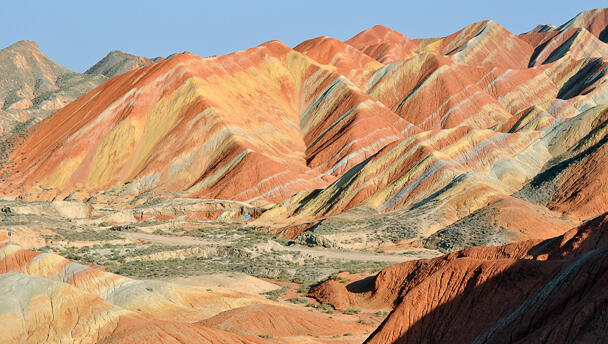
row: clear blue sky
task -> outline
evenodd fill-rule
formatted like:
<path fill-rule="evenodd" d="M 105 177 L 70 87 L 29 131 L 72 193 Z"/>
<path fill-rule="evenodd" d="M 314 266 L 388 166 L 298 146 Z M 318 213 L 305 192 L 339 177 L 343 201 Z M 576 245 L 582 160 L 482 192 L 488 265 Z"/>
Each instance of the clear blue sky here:
<path fill-rule="evenodd" d="M 540 23 L 551 23 L 560 25 L 581 11 L 606 6 L 606 1 L 525 0 L 441 1 L 423 0 L 415 1 L 401 0 L 333 1 L 299 0 L 269 1 L 186 1 L 176 0 L 154 1 L 111 0 L 91 1 L 48 1 L 9 0 L 2 3 L 0 9 L 0 48 L 24 39 L 37 41 L 42 51 L 52 59 L 72 70 L 82 72 L 113 50 L 120 50 L 145 57 L 166 56 L 174 52 L 189 51 L 201 56 L 218 55 L 251 47 L 272 39 L 278 39 L 291 46 L 310 38 L 325 35 L 344 40 L 376 24 L 383 24 L 412 38 L 445 36 L 473 22 L 490 18 L 515 33 L 527 31 Z"/>

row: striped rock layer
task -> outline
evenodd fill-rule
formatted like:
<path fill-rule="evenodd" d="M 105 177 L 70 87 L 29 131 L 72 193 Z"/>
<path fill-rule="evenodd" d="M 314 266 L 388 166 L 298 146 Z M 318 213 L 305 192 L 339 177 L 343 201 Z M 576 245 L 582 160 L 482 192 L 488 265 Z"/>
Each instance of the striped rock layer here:
<path fill-rule="evenodd" d="M 263 343 L 259 337 L 243 336 L 190 323 L 223 311 L 261 301 L 256 297 L 219 289 L 213 293 L 198 287 L 187 287 L 158 281 L 137 281 L 91 268 L 68 260 L 57 255 L 30 251 L 13 244 L 0 246 L 0 292 L 0 327 L 11 331 L 2 331 L 0 338 L 1 343 L 130 343 L 134 342 L 151 343 Z"/>
<path fill-rule="evenodd" d="M 274 303 L 261 296 L 248 294 L 220 287 L 209 288 L 149 280 L 135 280 L 109 273 L 70 261 L 57 255 L 26 250 L 15 244 L 0 245 L 0 329 L 0 343 L 181 343 L 227 343 L 325 343 L 323 339 L 316 340 L 319 336 L 330 338 L 350 332 L 360 336 L 374 329 L 368 325 L 328 319 L 320 315 Z M 261 334 L 277 339 L 261 338 Z"/>
<path fill-rule="evenodd" d="M 30 129 L 0 166 L 0 194 L 47 199 L 62 198 L 75 192 L 85 198 L 111 189 L 115 194 L 172 193 L 180 197 L 212 198 L 275 205 L 257 220 L 264 224 L 304 223 L 360 207 L 383 213 L 441 203 L 442 219 L 427 230 L 426 235 L 527 188 L 538 188 L 538 179 L 557 163 L 571 162 L 562 174 L 572 173 L 577 185 L 552 182 L 576 191 L 551 193 L 551 199 L 527 197 L 526 201 L 577 221 L 601 213 L 604 188 L 599 169 L 578 169 L 574 166 L 599 166 L 603 158 L 603 121 L 589 113 L 603 113 L 608 97 L 606 79 L 608 46 L 603 40 L 605 9 L 583 13 L 563 26 L 541 26 L 518 37 L 493 21 L 475 22 L 450 36 L 415 40 L 380 25 L 369 29 L 344 42 L 326 36 L 308 40 L 292 49 L 276 41 L 220 57 L 202 58 L 186 53 L 116 76 Z M 567 127 L 579 126 L 576 136 Z"/>

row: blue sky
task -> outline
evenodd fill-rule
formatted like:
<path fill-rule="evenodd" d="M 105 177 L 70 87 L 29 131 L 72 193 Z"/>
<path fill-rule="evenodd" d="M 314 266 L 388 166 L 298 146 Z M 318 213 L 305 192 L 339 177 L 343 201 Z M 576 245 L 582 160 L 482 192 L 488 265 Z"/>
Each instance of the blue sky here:
<path fill-rule="evenodd" d="M 382 24 L 413 38 L 442 36 L 450 34 L 471 23 L 485 19 L 492 19 L 516 34 L 527 31 L 540 23 L 551 23 L 560 25 L 581 11 L 606 6 L 606 1 L 541 1 L 535 0 L 485 1 L 379 1 L 375 0 L 359 1 L 289 1 L 185 1 L 176 0 L 154 1 L 109 0 L 105 1 L 45 1 L 9 0 L 1 4 L 0 22 L 3 27 L 0 34 L 0 48 L 24 39 L 37 41 L 42 51 L 52 59 L 72 70 L 82 72 L 113 50 L 119 50 L 146 57 L 165 56 L 175 52 L 190 51 L 200 56 L 219 55 L 251 47 L 272 39 L 278 39 L 291 46 L 310 38 L 325 35 L 344 40 L 373 25 Z"/>

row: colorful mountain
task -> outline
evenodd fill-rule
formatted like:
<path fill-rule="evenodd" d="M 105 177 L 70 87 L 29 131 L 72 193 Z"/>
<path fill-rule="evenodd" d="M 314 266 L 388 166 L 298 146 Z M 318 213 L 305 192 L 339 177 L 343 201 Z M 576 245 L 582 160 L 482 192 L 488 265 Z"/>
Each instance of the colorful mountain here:
<path fill-rule="evenodd" d="M 222 57 L 201 58 L 185 52 L 156 63 L 116 52 L 97 64 L 100 70 L 110 71 L 142 64 L 149 64 L 115 77 L 36 126 L 11 149 L 2 170 L 2 194 L 45 200 L 77 194 L 83 199 L 108 190 L 133 197 L 147 191 L 162 195 L 235 200 L 273 206 L 255 221 L 262 226 L 310 223 L 361 207 L 380 214 L 404 210 L 425 218 L 436 210 L 433 222 L 410 228 L 421 240 L 498 202 L 515 202 L 523 215 L 526 205 L 508 198 L 521 189 L 538 190 L 538 180 L 558 168 L 552 165 L 572 159 L 577 146 L 587 145 L 585 135 L 596 135 L 599 153 L 603 142 L 598 120 L 585 111 L 602 112 L 605 103 L 604 62 L 608 47 L 585 28 L 565 25 L 559 28 L 543 27 L 517 37 L 493 21 L 481 21 L 443 38 L 413 40 L 383 26 L 373 27 L 344 42 L 325 36 L 306 41 L 291 49 L 276 40 Z M 537 235 L 508 230 L 496 243 L 523 238 L 545 238 L 579 221 L 602 212 L 602 207 L 593 205 L 604 198 L 586 190 L 593 182 L 583 183 L 587 175 L 583 173 L 577 195 L 587 195 L 584 202 L 565 201 L 573 196 L 565 191 L 546 203 L 526 198 L 557 227 Z M 582 136 L 574 136 L 566 130 L 577 122 Z M 602 161 L 597 152 L 587 163 Z M 571 217 L 561 222 L 558 214 Z M 467 203 L 466 211 L 458 206 Z"/>
<path fill-rule="evenodd" d="M 182 192 L 195 197 L 218 198 L 252 201 L 259 200 L 280 201 L 299 191 L 322 186 L 373 154 L 387 143 L 421 131 L 387 109 L 384 105 L 363 92 L 342 76 L 278 42 L 270 42 L 253 49 L 215 58 L 201 58 L 187 54 L 177 55 L 165 61 L 116 77 L 38 125 L 26 142 L 15 150 L 12 156 L 21 158 L 8 164 L 11 171 L 21 171 L 6 180 L 7 191 L 17 184 L 21 194 L 50 187 L 59 194 L 76 190 L 100 191 L 134 181 L 138 190 L 154 189 L 160 192 Z"/>
<path fill-rule="evenodd" d="M 321 263 L 354 272 L 333 275 L 310 290 L 317 313 L 299 309 L 300 297 L 286 305 L 240 291 L 124 277 L 53 254 L 31 251 L 12 243 L 0 244 L 0 330 L 0 342 L 178 343 L 353 343 L 366 337 L 389 309 L 390 313 L 367 339 L 367 343 L 452 342 L 457 343 L 600 342 L 606 339 L 606 268 L 608 217 L 608 9 L 585 11 L 561 26 L 542 25 L 517 36 L 492 20 L 479 21 L 445 37 L 413 39 L 379 24 L 344 41 L 321 35 L 291 48 L 276 40 L 223 56 L 199 57 L 187 52 L 150 60 L 114 50 L 84 74 L 70 72 L 41 53 L 34 42 L 22 41 L 0 51 L 0 239 L 10 241 L 13 233 L 29 247 L 78 244 L 67 233 L 106 238 L 148 248 L 150 257 L 176 259 L 207 245 L 215 247 L 218 257 L 196 256 L 196 263 L 223 267 L 245 261 L 268 273 L 285 253 L 284 269 L 271 272 L 287 284 L 276 293 L 292 293 L 286 280 Z M 346 256 L 376 268 L 387 261 L 399 263 L 366 278 Z M 342 311 L 333 318 L 325 317 L 318 309 Z M 247 251 L 223 240 L 247 241 Z M 94 250 L 112 252 L 112 243 Z M 263 253 L 275 254 L 269 264 Z M 90 237 L 79 244 L 94 245 Z"/>

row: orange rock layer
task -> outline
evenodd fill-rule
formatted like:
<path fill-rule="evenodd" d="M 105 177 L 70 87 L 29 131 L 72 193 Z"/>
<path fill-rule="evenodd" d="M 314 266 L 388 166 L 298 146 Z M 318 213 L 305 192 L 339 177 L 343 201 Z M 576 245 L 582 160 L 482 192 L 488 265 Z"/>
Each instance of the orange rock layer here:
<path fill-rule="evenodd" d="M 408 262 L 386 268 L 376 276 L 346 285 L 331 280 L 312 290 L 311 295 L 326 303 L 333 304 L 338 308 L 352 307 L 393 308 L 392 312 L 374 333 L 367 339 L 366 343 L 424 343 L 441 342 L 462 343 L 502 343 L 506 342 L 516 343 L 577 342 L 601 342 L 607 337 L 605 310 L 607 300 L 608 214 L 604 214 L 561 236 L 544 241 L 528 241 L 497 247 L 475 247 L 430 260 Z"/>

